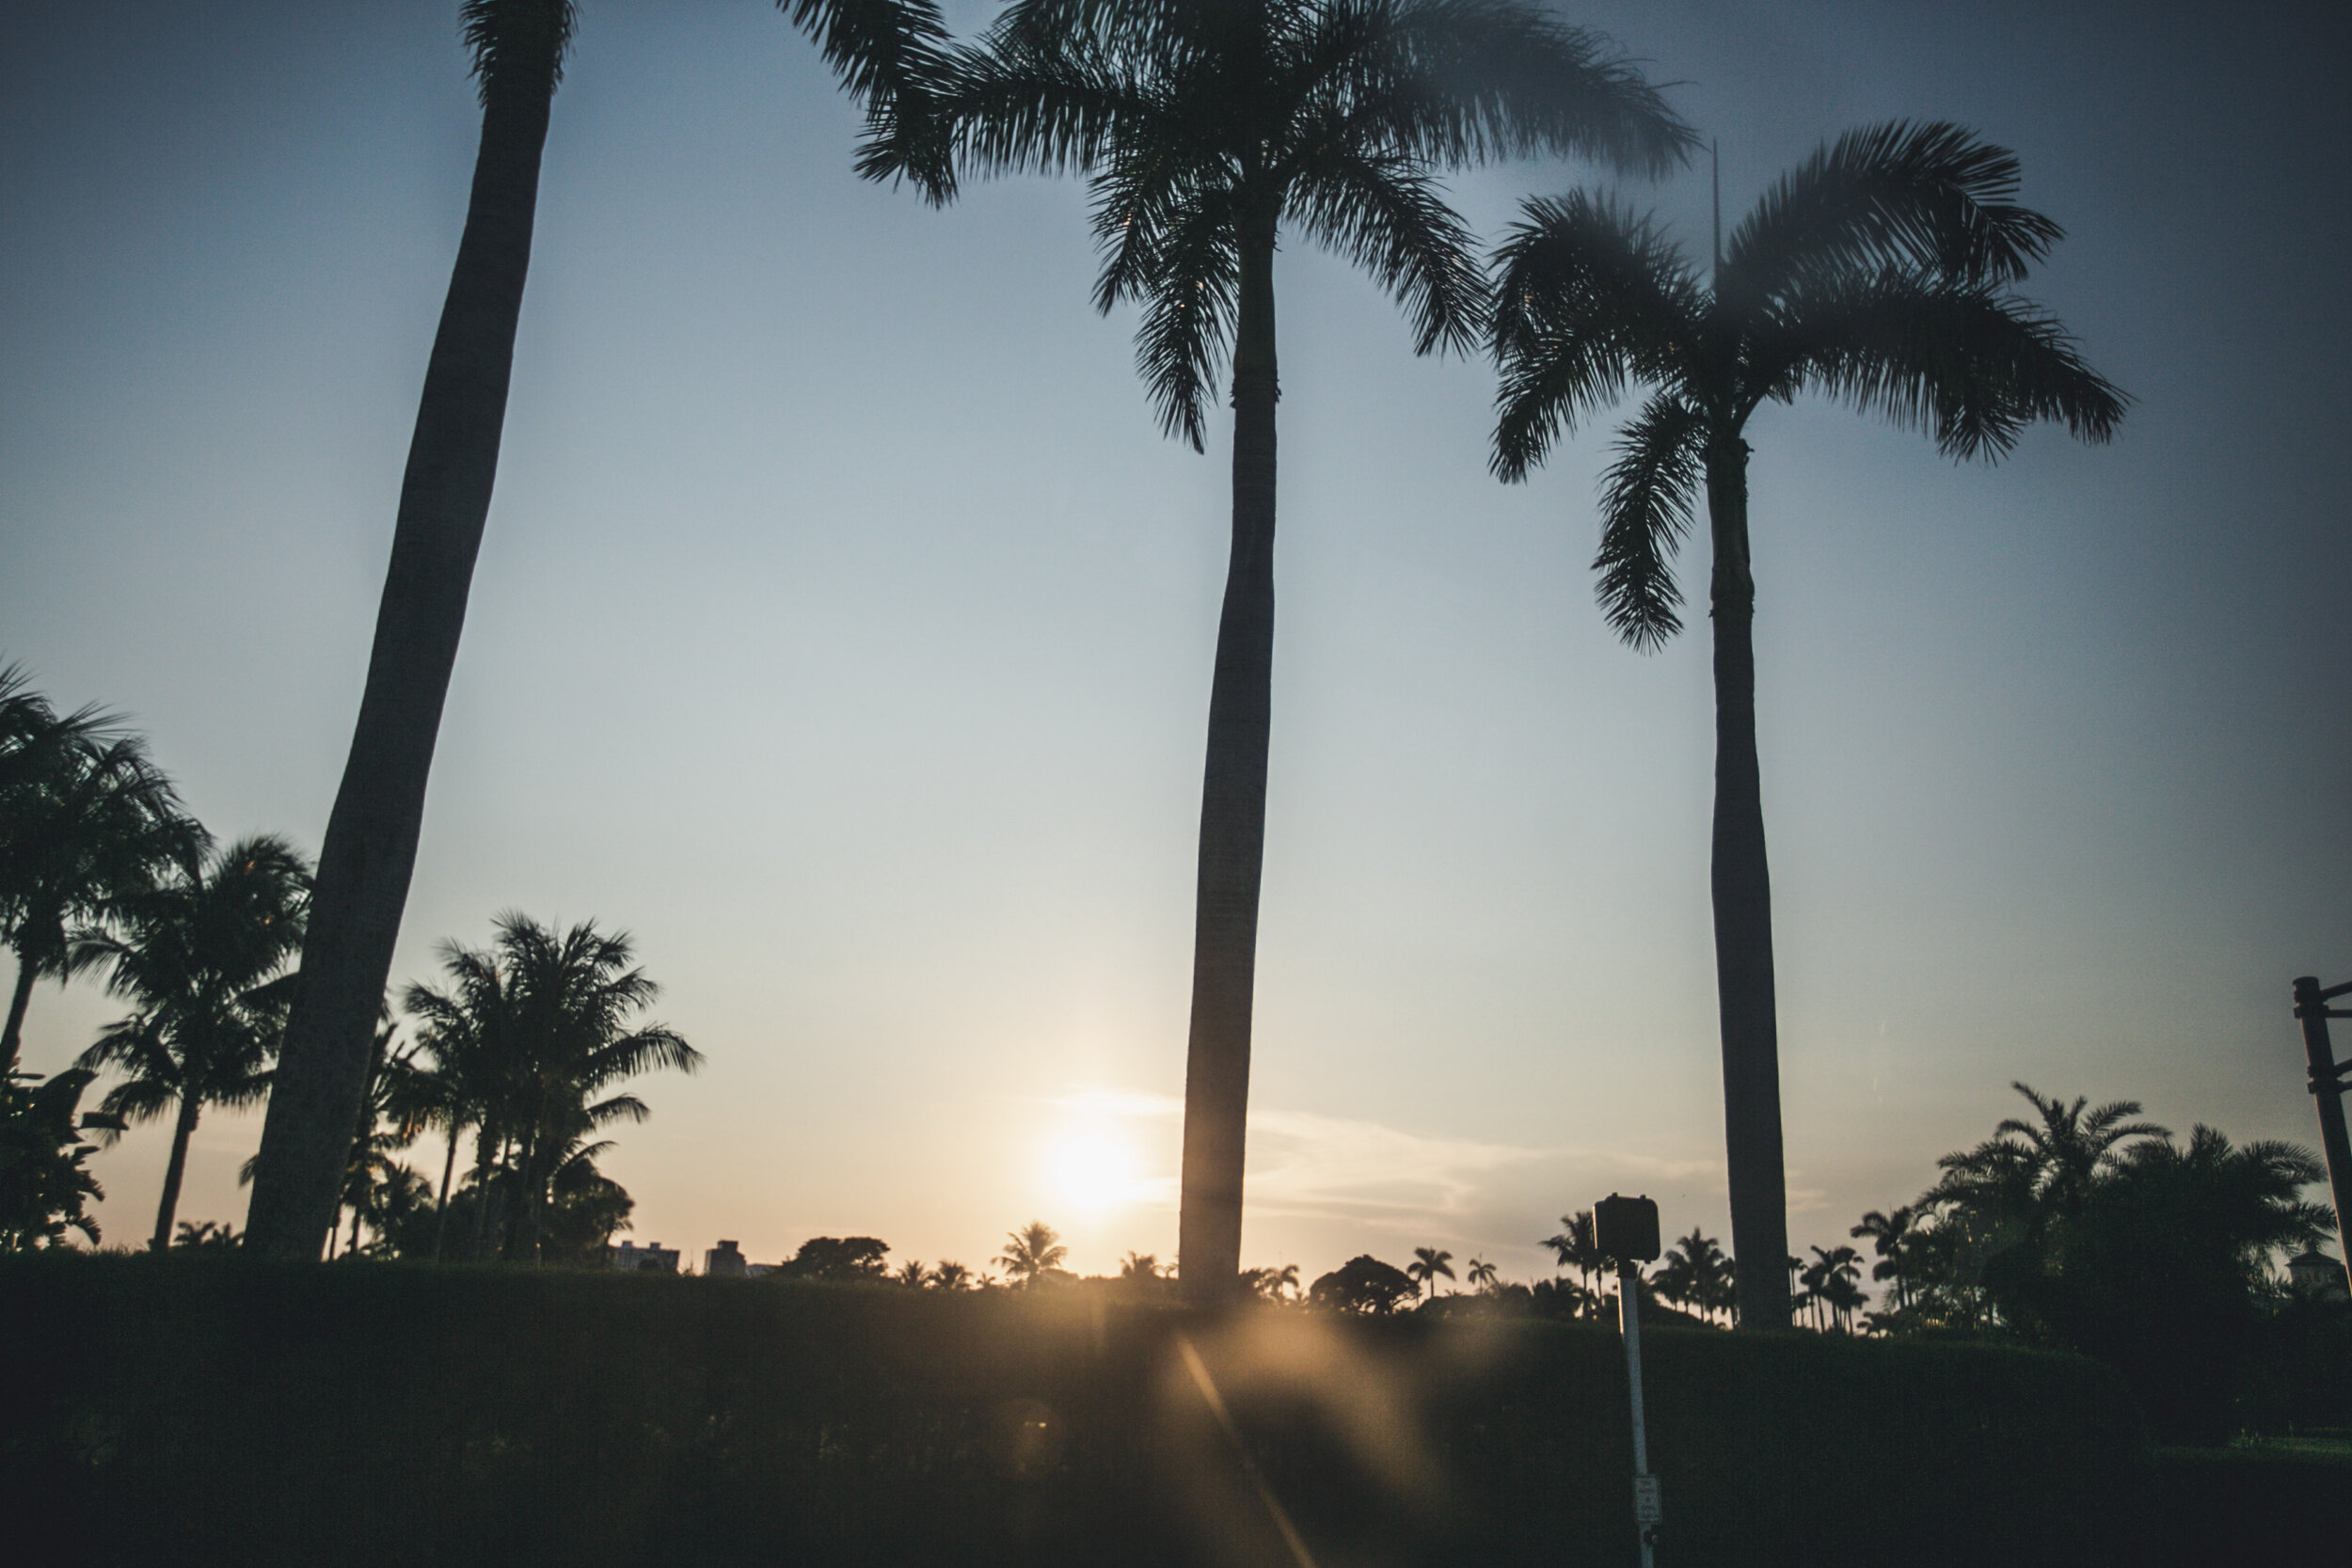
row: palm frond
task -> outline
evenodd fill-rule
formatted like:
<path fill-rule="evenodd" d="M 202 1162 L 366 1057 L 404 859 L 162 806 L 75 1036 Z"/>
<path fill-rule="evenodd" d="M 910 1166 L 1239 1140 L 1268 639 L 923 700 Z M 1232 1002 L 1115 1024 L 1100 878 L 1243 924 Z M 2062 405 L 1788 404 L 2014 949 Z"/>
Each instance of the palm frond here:
<path fill-rule="evenodd" d="M 1689 376 L 1704 300 L 1678 249 L 1647 216 L 1637 217 L 1610 198 L 1577 191 L 1559 198 L 1530 199 L 1496 254 L 1492 341 L 1501 374 L 1493 471 L 1507 481 L 1520 480 L 1581 417 L 1613 403 L 1633 381 L 1677 385 Z"/>
<path fill-rule="evenodd" d="M 1083 38 L 957 50 L 945 58 L 923 112 L 934 116 L 945 150 L 944 191 L 953 194 L 956 166 L 990 173 L 1082 173 L 1106 155 L 1123 128 L 1150 117 L 1154 105 L 1141 78 L 1120 71 Z M 878 179 L 896 172 L 871 140 L 858 162 L 860 174 Z"/>
<path fill-rule="evenodd" d="M 577 18 L 573 0 L 464 0 L 461 9 L 461 36 L 473 57 L 472 73 L 477 80 L 480 101 L 486 106 L 495 93 L 511 89 L 534 94 L 551 94 L 561 83 L 564 59 L 574 36 Z"/>
<path fill-rule="evenodd" d="M 1112 264 L 1125 268 L 1124 292 L 1144 298 L 1144 312 L 1136 336 L 1136 361 L 1164 433 L 1186 439 L 1196 451 L 1204 450 L 1205 406 L 1231 343 L 1239 293 L 1239 261 L 1235 215 L 1231 191 L 1215 186 L 1189 191 L 1191 199 L 1172 212 L 1140 220 L 1136 234 L 1114 249 L 1097 288 L 1097 307 L 1109 309 Z"/>
<path fill-rule="evenodd" d="M 1994 459 L 2010 450 L 2026 426 L 2040 420 L 2063 423 L 2076 438 L 2101 443 L 2112 437 L 2128 404 L 2128 396 L 2091 369 L 2056 318 L 2027 302 L 1985 285 L 1953 282 L 1916 269 L 1891 269 L 1800 292 L 1757 338 L 1758 388 L 1780 397 L 1813 388 L 1902 426 L 1931 434 L 1943 452 L 1957 459 Z"/>
<path fill-rule="evenodd" d="M 1704 414 L 1672 393 L 1660 393 L 1622 431 L 1613 448 L 1617 454 L 1601 481 L 1602 538 L 1594 563 L 1599 603 L 1610 626 L 1637 650 L 1652 651 L 1682 628 L 1677 610 L 1683 599 L 1672 567 L 1694 518 L 1694 496 L 1703 468 L 1708 422 Z"/>
<path fill-rule="evenodd" d="M 1486 291 L 1469 229 L 1442 198 L 1439 182 L 1416 162 L 1400 155 L 1369 155 L 1336 139 L 1312 149 L 1296 168 L 1289 213 L 1311 237 L 1371 274 L 1412 319 L 1417 354 L 1441 347 L 1468 352 L 1486 325 Z"/>
<path fill-rule="evenodd" d="M 1604 35 L 1566 24 L 1548 9 L 1517 0 L 1354 0 L 1329 8 L 1385 12 L 1391 20 L 1389 92 L 1399 111 L 1399 146 L 1422 156 L 1455 165 L 1534 155 L 1578 156 L 1603 163 L 1621 172 L 1656 178 L 1685 163 L 1699 140 L 1629 60 Z"/>
<path fill-rule="evenodd" d="M 2064 233 L 2055 222 L 2014 202 L 2021 172 L 2016 155 L 1953 123 L 1896 120 L 1851 131 L 1779 179 L 1733 231 L 1726 245 L 1722 288 L 1727 298 L 1765 300 L 1805 279 L 1892 265 L 1935 270 L 1956 281 L 1977 283 L 2020 280 Z"/>

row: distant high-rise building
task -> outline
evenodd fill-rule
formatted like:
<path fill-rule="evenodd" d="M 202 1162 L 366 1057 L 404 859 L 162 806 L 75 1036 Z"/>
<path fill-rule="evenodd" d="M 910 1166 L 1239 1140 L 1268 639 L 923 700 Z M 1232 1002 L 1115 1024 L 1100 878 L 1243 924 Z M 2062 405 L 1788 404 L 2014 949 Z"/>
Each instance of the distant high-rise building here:
<path fill-rule="evenodd" d="M 664 1248 L 657 1242 L 640 1247 L 627 1241 L 607 1248 L 608 1261 L 612 1268 L 629 1271 L 647 1270 L 675 1274 L 678 1271 L 680 1252 L 674 1248 Z"/>
<path fill-rule="evenodd" d="M 738 1243 L 732 1240 L 721 1240 L 715 1247 L 707 1251 L 705 1274 L 709 1276 L 745 1276 L 749 1272 L 746 1259 L 739 1249 Z"/>

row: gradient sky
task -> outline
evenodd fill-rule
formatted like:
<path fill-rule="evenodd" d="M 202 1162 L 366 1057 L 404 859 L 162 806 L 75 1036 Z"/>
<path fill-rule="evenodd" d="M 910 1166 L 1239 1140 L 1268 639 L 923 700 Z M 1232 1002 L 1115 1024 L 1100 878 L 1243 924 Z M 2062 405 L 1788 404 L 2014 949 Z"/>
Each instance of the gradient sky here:
<path fill-rule="evenodd" d="M 626 926 L 707 1069 L 641 1084 L 656 1113 L 606 1164 L 637 1197 L 636 1239 L 775 1258 L 812 1234 L 879 1234 L 903 1257 L 981 1261 L 1032 1216 L 1061 1227 L 1089 1272 L 1131 1249 L 1171 1255 L 1200 749 L 1228 522 L 1224 431 L 1204 458 L 1160 436 L 1132 368 L 1132 316 L 1096 317 L 1081 188 L 1035 179 L 976 184 L 946 213 L 850 174 L 856 119 L 806 43 L 758 0 L 590 1 L 554 116 L 499 483 L 442 736 L 394 983 L 429 976 L 439 940 L 484 941 L 499 910 Z M 1721 152 L 1727 214 L 1827 135 L 1889 116 L 1957 119 L 2021 152 L 2026 197 L 2071 233 L 2030 288 L 2138 402 L 2110 448 L 2038 430 L 2001 466 L 1954 467 L 1923 440 L 1818 402 L 1763 411 L 1750 430 L 1764 787 L 1774 874 L 1792 1241 L 1829 1244 L 2019 1106 L 2007 1085 L 2143 1101 L 2155 1120 L 2315 1142 L 2286 987 L 2300 973 L 2352 979 L 2352 397 L 2343 272 L 2352 39 L 2343 8 L 1684 3 L 1573 8 L 1641 57 Z M 1612 641 L 1588 579 L 1604 423 L 1521 487 L 1486 477 L 1491 371 L 1411 356 L 1406 325 L 1370 284 L 1301 244 L 1278 264 L 1284 382 L 1276 702 L 1245 1262 L 1335 1263 L 1433 1243 L 1532 1276 L 1556 1215 L 1616 1188 L 1654 1195 L 1671 1229 L 1726 1230 L 1707 878 L 1712 716 L 1704 626 L 1647 658 Z M 0 647 L 60 702 L 125 708 L 216 834 L 280 830 L 314 852 L 350 737 L 418 388 L 457 239 L 478 125 L 450 3 L 11 7 L 0 13 Z M 182 1217 L 238 1220 L 258 1118 L 213 1115 L 198 1133 Z M 153 1126 L 97 1158 L 110 1243 L 146 1234 L 168 1135 Z M 26 1061 L 54 1070 L 121 1008 L 87 983 L 36 993 Z M 1456 180 L 1460 207 L 1490 237 L 1521 198 L 1598 179 L 1575 165 L 1509 165 Z M 1705 171 L 1637 194 L 1704 243 Z"/>

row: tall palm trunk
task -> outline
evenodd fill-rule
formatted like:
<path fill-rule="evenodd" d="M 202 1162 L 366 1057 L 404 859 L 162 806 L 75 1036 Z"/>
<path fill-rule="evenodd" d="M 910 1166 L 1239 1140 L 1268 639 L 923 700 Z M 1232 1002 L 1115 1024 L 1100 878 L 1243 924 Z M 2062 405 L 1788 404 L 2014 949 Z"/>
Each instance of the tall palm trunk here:
<path fill-rule="evenodd" d="M 1276 404 L 1279 394 L 1273 281 L 1275 222 L 1272 211 L 1248 222 L 1241 239 L 1241 274 L 1233 356 L 1232 541 L 1211 693 L 1198 865 L 1195 964 L 1187 1060 L 1179 1243 L 1180 1281 L 1188 1300 L 1220 1302 L 1238 1292 L 1245 1146 L 1257 931 L 1264 837 L 1274 619 L 1273 549 L 1276 519 Z"/>
<path fill-rule="evenodd" d="M 1785 1195 L 1769 874 L 1761 803 L 1755 706 L 1754 593 L 1747 531 L 1746 444 L 1735 434 L 1711 439 L 1706 453 L 1708 497 L 1714 550 L 1711 590 L 1718 742 L 1712 844 L 1711 883 L 1725 1107 L 1728 1183 L 1740 1325 L 1745 1329 L 1787 1328 L 1790 1316 Z"/>
<path fill-rule="evenodd" d="M 477 1260 L 485 1256 L 485 1237 L 491 1233 L 489 1224 L 492 1196 L 496 1190 L 497 1159 L 502 1148 L 503 1137 L 495 1138 L 486 1123 L 477 1143 L 477 1198 L 468 1256 Z"/>
<path fill-rule="evenodd" d="M 151 1240 L 151 1249 L 161 1254 L 168 1248 L 178 1201 L 183 1185 L 188 1148 L 201 1111 L 201 1096 L 186 1092 L 181 1099 L 158 1210 L 155 1229 Z"/>
<path fill-rule="evenodd" d="M 0 1072 L 13 1071 L 19 1059 L 23 1025 L 36 976 L 34 964 L 21 953 L 17 957 L 17 972 L 6 1022 L 4 1033 L 0 1033 Z"/>
<path fill-rule="evenodd" d="M 462 1132 L 462 1124 L 453 1121 L 449 1131 L 443 1175 L 439 1186 L 432 1254 L 433 1260 L 439 1261 L 443 1256 L 447 1229 L 449 1196 L 453 1179 L 454 1163 Z"/>
<path fill-rule="evenodd" d="M 415 860 L 430 766 L 497 467 L 516 327 L 530 258 L 538 178 L 552 94 L 552 84 L 492 88 L 485 103 L 469 210 L 421 398 L 360 713 L 323 847 L 298 983 L 267 1115 L 248 1216 L 247 1244 L 274 1258 L 315 1259 L 334 1223 L 348 1134 L 363 1097 L 375 1024 Z"/>

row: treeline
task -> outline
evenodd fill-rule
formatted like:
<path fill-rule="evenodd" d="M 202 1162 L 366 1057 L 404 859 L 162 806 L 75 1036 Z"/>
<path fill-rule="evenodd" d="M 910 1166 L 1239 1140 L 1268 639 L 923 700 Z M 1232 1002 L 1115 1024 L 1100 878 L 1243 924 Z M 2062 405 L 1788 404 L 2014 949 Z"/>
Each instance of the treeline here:
<path fill-rule="evenodd" d="M 168 1121 L 172 1139 L 149 1247 L 236 1245 L 230 1226 L 176 1221 L 190 1140 L 207 1109 L 250 1107 L 268 1097 L 294 990 L 312 883 L 312 866 L 282 838 L 263 833 L 221 846 L 183 807 L 169 779 L 114 715 L 91 706 L 62 714 L 13 667 L 0 672 L 0 936 L 18 964 L 6 1026 L 7 1086 L 0 1113 L 0 1247 L 18 1249 L 103 1239 L 88 1201 L 104 1196 L 86 1157 L 141 1123 Z M 443 943 L 441 980 L 384 1000 L 344 1173 L 330 1253 L 596 1261 L 634 1203 L 596 1164 L 612 1146 L 605 1132 L 651 1114 L 625 1082 L 653 1069 L 694 1069 L 702 1056 L 673 1030 L 639 1017 L 660 990 L 633 962 L 629 937 L 582 923 L 562 931 L 510 911 L 486 948 Z M 16 1070 L 24 1022 L 37 981 L 89 974 L 129 1006 L 65 1071 L 47 1078 Z M 446 1144 L 437 1184 L 395 1158 L 430 1132 Z M 117 1078 L 90 1112 L 80 1101 L 103 1073 Z"/>

